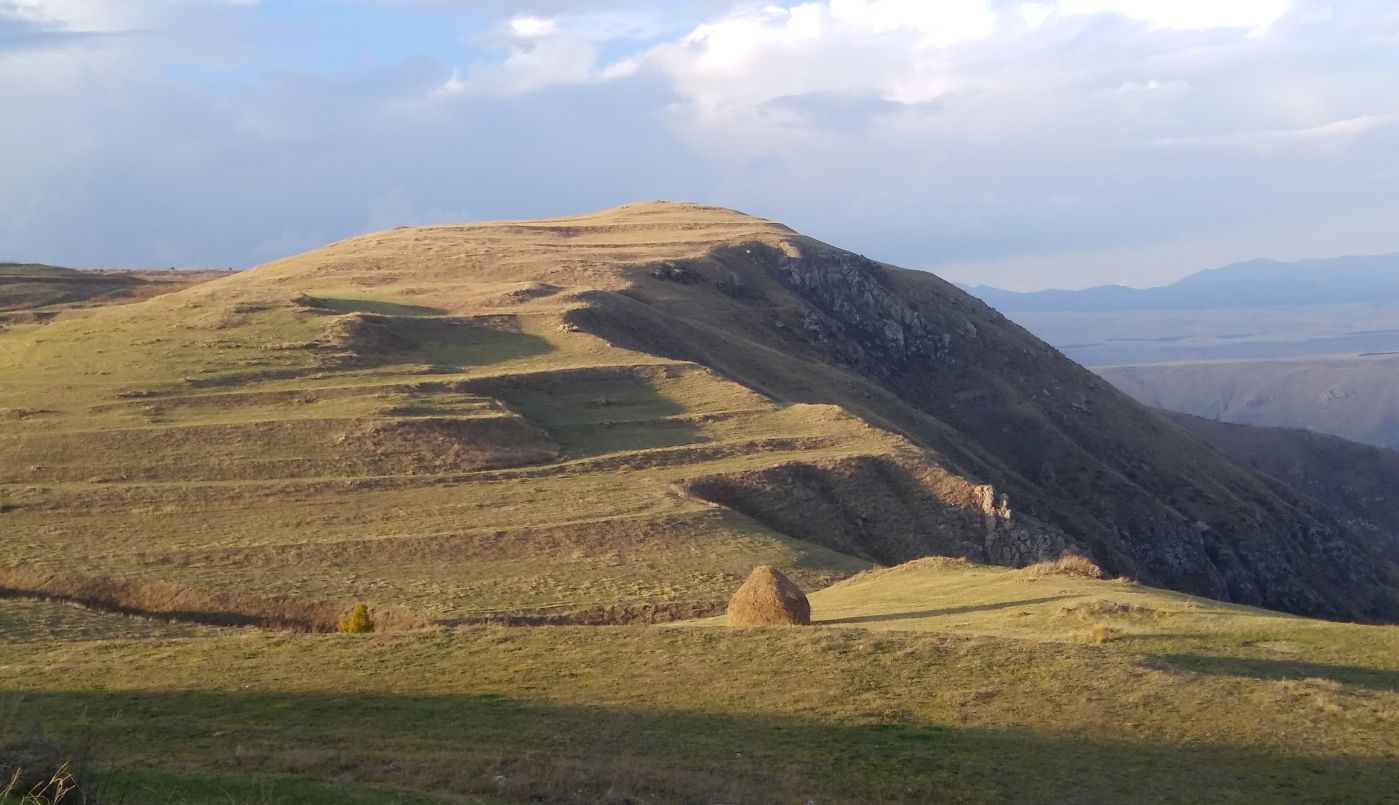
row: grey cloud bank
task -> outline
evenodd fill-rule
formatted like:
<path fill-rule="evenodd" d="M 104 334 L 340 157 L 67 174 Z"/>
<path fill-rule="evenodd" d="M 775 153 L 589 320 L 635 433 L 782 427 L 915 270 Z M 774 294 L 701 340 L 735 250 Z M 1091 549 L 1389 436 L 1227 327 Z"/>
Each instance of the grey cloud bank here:
<path fill-rule="evenodd" d="M 0 257 L 79 265 L 250 265 L 358 232 L 395 225 L 578 212 L 642 198 L 684 198 L 744 209 L 876 257 L 971 282 L 1023 289 L 1168 282 L 1199 269 L 1238 260 L 1399 251 L 1399 104 L 1391 80 L 1399 71 L 1399 12 L 1388 3 L 1251 0 L 1215 5 L 1134 0 L 1068 0 L 1036 4 L 966 1 L 832 0 L 785 7 L 731 4 L 542 4 L 382 3 L 375 10 L 462 28 L 409 59 L 378 59 L 372 31 L 331 43 L 339 63 L 308 66 L 296 57 L 319 32 L 315 19 L 287 22 L 281 3 L 137 0 L 118 7 L 90 0 L 0 2 L 0 154 Z"/>

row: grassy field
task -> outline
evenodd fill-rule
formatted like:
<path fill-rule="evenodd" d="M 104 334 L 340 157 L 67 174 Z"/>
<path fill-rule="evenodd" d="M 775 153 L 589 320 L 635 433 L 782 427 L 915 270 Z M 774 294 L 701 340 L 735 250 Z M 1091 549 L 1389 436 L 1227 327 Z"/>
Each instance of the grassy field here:
<path fill-rule="evenodd" d="M 1399 629 L 1325 623 L 1212 603 L 1124 583 L 926 560 L 856 577 L 812 596 L 816 627 L 733 630 L 682 625 L 613 627 L 468 627 L 376 636 L 284 635 L 244 629 L 185 636 L 133 630 L 129 619 L 110 620 L 104 642 L 99 614 L 80 628 L 59 619 L 49 634 L 28 632 L 0 647 L 0 688 L 11 727 L 43 730 L 53 741 L 90 744 L 108 786 L 140 784 L 175 801 L 304 802 L 329 784 L 377 801 L 762 802 L 1393 802 L 1399 765 Z"/>
<path fill-rule="evenodd" d="M 751 264 L 750 285 L 716 280 L 701 320 L 671 334 L 628 325 L 659 313 L 636 301 L 636 266 L 647 266 L 652 302 L 689 300 L 684 265 L 723 241 L 782 245 L 789 231 L 752 218 L 678 205 L 646 205 L 583 219 L 398 230 L 361 237 L 217 281 L 57 301 L 33 289 L 76 281 L 70 273 L 33 268 L 29 282 L 12 282 L 0 350 L 0 762 L 41 738 L 75 757 L 108 802 L 230 803 L 1374 802 L 1392 801 L 1399 772 L 1399 640 L 1394 629 L 1298 619 L 1116 581 L 933 559 L 875 569 L 876 559 L 946 550 L 1013 564 L 1063 545 L 1064 534 L 1029 514 L 994 508 L 997 491 L 955 471 L 962 461 L 1025 485 L 1018 449 L 1078 455 L 1055 476 L 1065 502 L 1076 477 L 1124 493 L 1108 522 L 1150 497 L 1063 435 L 1085 425 L 1058 418 L 1046 442 L 1019 419 L 977 436 L 1018 442 L 999 457 L 913 404 L 919 393 L 953 395 L 940 373 L 898 393 L 840 362 L 868 360 L 873 340 L 848 337 L 838 357 L 817 352 L 794 296 Z M 814 628 L 729 631 L 709 621 L 658 622 L 717 611 L 756 564 L 775 564 L 813 594 Z M 1211 480 L 1169 499 L 1184 512 L 1199 498 L 1264 517 L 1273 494 L 1205 452 L 1180 465 L 1167 450 L 1154 459 Z M 1012 338 L 960 382 L 975 392 L 947 403 L 949 416 L 1013 392 L 1039 355 Z M 1096 419 L 1129 421 L 1132 439 L 1166 438 L 1168 423 L 1134 419 L 1085 374 L 1045 382 Z M 368 602 L 382 628 L 373 635 L 326 634 L 351 603 Z M 999 323 L 949 301 L 946 325 L 969 342 Z M 1066 413 L 1044 388 L 1045 403 L 1006 403 L 1036 422 Z M 615 315 L 605 327 L 578 324 L 607 305 Z M 554 620 L 575 625 L 526 628 L 498 624 Z"/>

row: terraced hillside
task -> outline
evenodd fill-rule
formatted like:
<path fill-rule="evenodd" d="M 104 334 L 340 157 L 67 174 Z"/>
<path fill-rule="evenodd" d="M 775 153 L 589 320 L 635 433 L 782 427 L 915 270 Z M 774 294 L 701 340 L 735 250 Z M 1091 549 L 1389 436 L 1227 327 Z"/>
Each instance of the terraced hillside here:
<path fill-rule="evenodd" d="M 1399 618 L 1393 580 L 1366 545 L 1320 507 L 1210 450 L 1182 429 L 1137 405 L 974 300 L 930 275 L 887 267 L 738 212 L 653 202 L 575 218 L 396 230 L 364 236 L 136 304 L 69 310 L 46 322 L 16 323 L 0 334 L 0 513 L 8 590 L 212 621 L 325 629 L 348 601 L 367 600 L 398 626 L 494 617 L 653 620 L 711 612 L 756 562 L 784 565 L 809 589 L 869 567 L 939 553 L 1016 566 L 1077 548 L 1112 570 L 1194 593 L 1333 617 Z"/>

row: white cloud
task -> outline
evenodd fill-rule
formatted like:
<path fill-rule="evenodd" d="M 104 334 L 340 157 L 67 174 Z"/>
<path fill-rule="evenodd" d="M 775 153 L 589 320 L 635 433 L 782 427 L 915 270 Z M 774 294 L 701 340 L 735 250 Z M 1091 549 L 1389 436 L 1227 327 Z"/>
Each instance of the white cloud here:
<path fill-rule="evenodd" d="M 689 198 L 751 210 L 870 255 L 992 283 L 1083 284 L 1151 271 L 1153 280 L 1234 259 L 1399 249 L 1392 223 L 1399 145 L 1392 77 L 1381 68 L 1399 40 L 1399 16 L 1390 0 L 1294 0 L 1290 7 L 1256 0 L 1197 2 L 809 0 L 789 7 L 696 0 L 679 16 L 638 0 L 607 0 L 607 10 L 581 0 L 359 0 L 434 20 L 469 19 L 442 50 L 385 60 L 343 41 L 344 66 L 302 67 L 299 33 L 245 5 L 217 0 L 26 0 L 21 36 L 40 22 L 56 29 L 155 32 L 103 38 L 101 47 L 12 47 L 0 54 L 0 109 L 25 109 L 0 129 L 0 166 L 0 256 L 86 264 L 249 263 L 370 228 L 474 216 L 497 218 L 569 213 L 647 197 Z M 223 60 L 210 55 L 222 48 L 246 48 Z"/>
<path fill-rule="evenodd" d="M 142 29 L 163 24 L 173 16 L 205 7 L 255 6 L 260 0 L 6 0 L 0 7 L 0 16 L 7 12 L 14 16 L 34 23 L 68 30 L 90 32 L 117 32 Z"/>
<path fill-rule="evenodd" d="M 535 38 L 556 34 L 559 26 L 555 20 L 529 16 L 520 16 L 511 19 L 509 25 L 511 30 L 516 36 L 524 39 Z"/>
<path fill-rule="evenodd" d="M 1190 147 L 1197 146 L 1238 147 L 1270 150 L 1278 146 L 1320 144 L 1354 138 L 1379 128 L 1399 124 L 1399 113 L 1356 116 L 1298 129 L 1264 130 L 1233 132 L 1223 134 L 1159 139 L 1155 145 L 1167 147 Z"/>
<path fill-rule="evenodd" d="M 1142 93 L 1157 92 L 1180 91 L 1187 90 L 1189 86 L 1188 82 L 1177 80 L 1162 81 L 1154 79 L 1143 81 L 1126 81 L 1118 87 L 1118 92 L 1129 93 Z"/>
<path fill-rule="evenodd" d="M 995 23 L 995 15 L 982 0 L 944 0 L 940 2 L 928 2 L 924 0 L 829 0 L 829 13 L 834 20 L 847 24 L 854 30 L 876 34 L 884 34 L 903 29 L 917 31 L 926 43 L 945 45 L 960 41 L 980 39 L 989 35 Z"/>
<path fill-rule="evenodd" d="M 906 0 L 831 0 L 740 12 L 701 25 L 677 42 L 661 45 L 642 59 L 670 76 L 680 92 L 694 102 L 697 111 L 752 108 L 776 99 L 814 93 L 865 94 L 909 104 L 928 102 L 959 86 L 956 76 L 946 68 L 944 54 L 953 47 L 987 39 L 994 29 L 995 15 L 983 0 L 948 0 L 939 4 Z"/>
<path fill-rule="evenodd" d="M 1147 21 L 1156 27 L 1179 29 L 1199 29 L 1219 27 L 1266 28 L 1282 17 L 1289 9 L 1289 0 L 1058 0 L 1057 9 L 1060 14 L 1073 15 L 1112 13 Z"/>
<path fill-rule="evenodd" d="M 1035 3 L 1021 3 L 1021 10 L 1022 16 L 1027 25 L 1033 28 L 1037 27 L 1047 20 L 1053 13 L 1054 9 L 1053 5 L 1049 3 L 1033 2 Z"/>
<path fill-rule="evenodd" d="M 478 62 L 463 74 L 457 71 L 431 94 L 437 97 L 460 95 L 491 96 L 507 96 L 530 92 L 553 86 L 581 84 L 603 79 L 597 61 L 597 44 L 590 35 L 562 25 L 558 20 L 531 16 L 517 16 L 509 20 L 502 31 L 487 41 L 506 54 L 503 60 Z"/>

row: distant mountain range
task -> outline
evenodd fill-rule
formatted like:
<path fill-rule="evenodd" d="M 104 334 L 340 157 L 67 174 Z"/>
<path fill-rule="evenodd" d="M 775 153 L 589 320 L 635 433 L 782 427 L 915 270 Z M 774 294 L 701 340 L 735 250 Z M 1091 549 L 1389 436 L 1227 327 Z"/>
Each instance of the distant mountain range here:
<path fill-rule="evenodd" d="M 1285 263 L 1261 259 L 1199 272 L 1170 285 L 1144 289 L 1116 285 L 1077 290 L 1049 290 L 1025 293 L 1009 291 L 983 285 L 961 287 L 1004 313 L 1025 312 L 1111 312 L 1153 310 L 1213 310 L 1237 307 L 1271 307 L 1399 300 L 1399 254 L 1371 256 L 1352 256 Z"/>
<path fill-rule="evenodd" d="M 1200 272 L 1170 285 L 1146 289 L 1112 286 L 1073 291 L 1012 292 L 981 286 L 968 290 L 1137 400 L 1154 407 L 1232 423 L 1304 428 L 1387 448 L 1399 447 L 1399 254 L 1315 259 L 1292 263 L 1258 260 Z"/>

